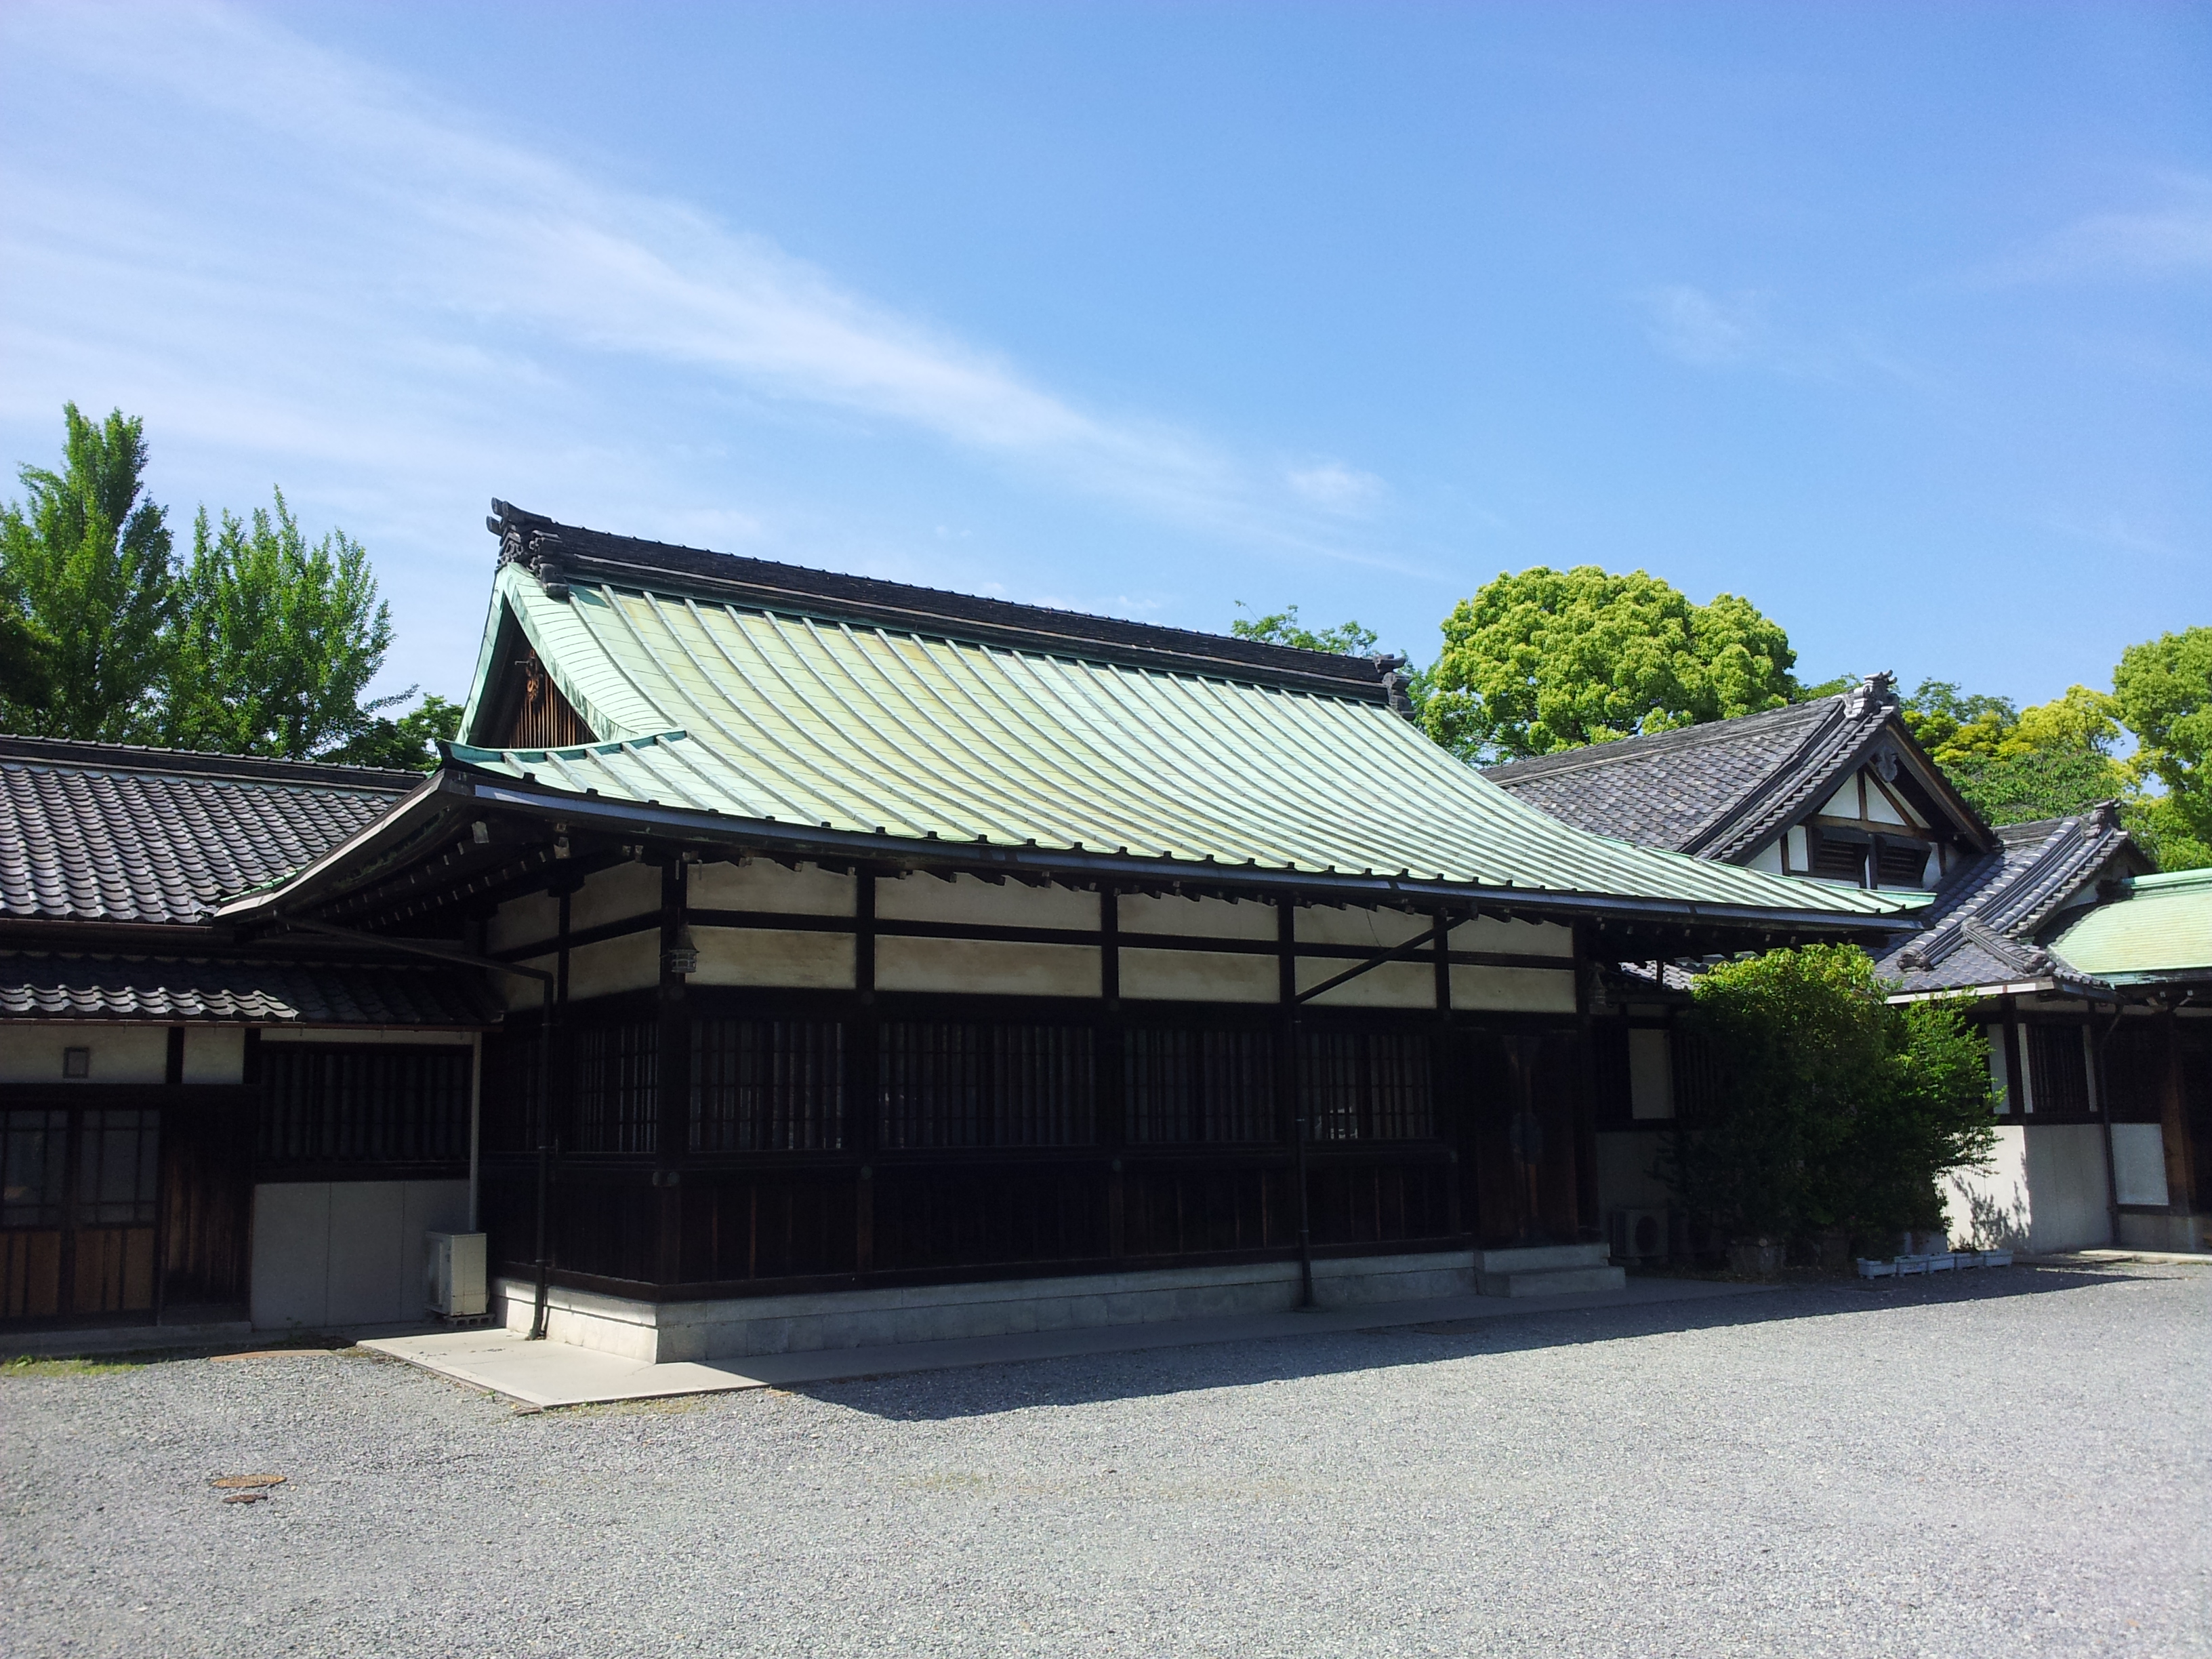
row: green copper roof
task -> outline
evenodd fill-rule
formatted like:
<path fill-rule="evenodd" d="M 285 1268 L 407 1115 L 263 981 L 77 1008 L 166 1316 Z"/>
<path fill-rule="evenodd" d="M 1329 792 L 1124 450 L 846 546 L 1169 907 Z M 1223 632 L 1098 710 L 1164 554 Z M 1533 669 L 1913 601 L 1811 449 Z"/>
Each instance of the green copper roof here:
<path fill-rule="evenodd" d="M 568 793 L 904 840 L 990 843 L 1357 876 L 1364 872 L 1565 895 L 1611 895 L 1759 910 L 1881 917 L 1925 900 L 1806 882 L 1646 848 L 1576 830 L 1521 802 L 1446 754 L 1379 702 L 812 617 L 688 594 L 574 581 L 565 600 L 549 597 L 534 573 L 512 563 L 501 569 L 469 717 L 489 693 L 501 606 L 508 608 L 558 686 L 603 741 L 548 752 L 448 746 L 456 761 Z"/>
<path fill-rule="evenodd" d="M 2049 949 L 2081 972 L 2120 982 L 2195 970 L 2212 970 L 2212 869 L 2139 877 L 2123 884 L 2125 897 L 2090 908 L 2053 939 Z"/>

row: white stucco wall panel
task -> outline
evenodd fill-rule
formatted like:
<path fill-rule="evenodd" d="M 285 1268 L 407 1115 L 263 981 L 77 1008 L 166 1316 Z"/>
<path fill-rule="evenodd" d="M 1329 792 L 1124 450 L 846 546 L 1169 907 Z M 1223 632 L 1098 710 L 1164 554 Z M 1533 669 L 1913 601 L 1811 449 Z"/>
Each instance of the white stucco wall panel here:
<path fill-rule="evenodd" d="M 1096 998 L 1101 994 L 1102 953 L 1097 947 L 891 937 L 882 937 L 877 942 L 877 985 L 882 990 Z"/>
<path fill-rule="evenodd" d="M 569 954 L 569 999 L 574 1001 L 657 986 L 659 980 L 659 933 L 657 928 L 572 949 Z M 522 1006 L 535 1006 L 538 998 L 538 986 L 529 982 Z"/>
<path fill-rule="evenodd" d="M 631 861 L 592 873 L 570 900 L 570 927 L 576 933 L 660 909 L 662 872 L 658 865 Z"/>
<path fill-rule="evenodd" d="M 242 1027 L 186 1026 L 182 1079 L 186 1085 L 237 1085 L 243 1081 L 244 1031 Z"/>
<path fill-rule="evenodd" d="M 1218 952 L 1124 948 L 1120 952 L 1121 988 L 1124 1000 L 1241 1003 L 1273 1003 L 1278 1000 L 1279 968 L 1274 957 Z"/>
<path fill-rule="evenodd" d="M 486 925 L 485 939 L 488 950 L 498 951 L 554 938 L 558 929 L 558 901 L 543 893 L 528 895 L 503 902 Z"/>
<path fill-rule="evenodd" d="M 694 984 L 852 990 L 855 984 L 855 945 L 852 935 L 782 929 L 732 929 L 695 926 L 690 931 L 698 954 L 698 969 L 689 979 Z"/>
<path fill-rule="evenodd" d="M 1387 948 L 1404 943 L 1428 932 L 1434 926 L 1432 917 L 1398 910 L 1314 905 L 1299 908 L 1295 919 L 1296 938 L 1300 944 L 1325 944 Z"/>
<path fill-rule="evenodd" d="M 1314 999 L 1310 1006 L 1316 1007 L 1383 1007 L 1432 1009 L 1436 1008 L 1435 969 L 1432 960 L 1413 960 L 1390 963 L 1376 967 Z M 1302 957 L 1297 964 L 1297 986 L 1302 993 L 1359 964 L 1356 959 L 1328 957 Z"/>
<path fill-rule="evenodd" d="M 1453 928 L 1449 945 L 1454 951 L 1478 951 L 1498 953 L 1572 957 L 1574 946 L 1572 928 L 1565 924 L 1501 920 L 1484 916 Z"/>
<path fill-rule="evenodd" d="M 160 1084 L 166 1080 L 167 1032 L 165 1027 L 112 1024 L 94 1022 L 60 1022 L 41 1024 L 9 1023 L 0 1029 L 0 1083 L 123 1085 Z M 89 1076 L 78 1080 L 64 1078 L 64 1050 L 72 1048 L 89 1048 Z"/>
<path fill-rule="evenodd" d="M 263 1183 L 255 1187 L 250 1315 L 257 1328 L 322 1328 L 404 1322 L 423 1316 L 428 1231 L 459 1231 L 467 1224 L 468 1183 L 465 1181 Z"/>
<path fill-rule="evenodd" d="M 1123 894 L 1118 900 L 1118 925 L 1122 933 L 1266 941 L 1277 939 L 1280 913 L 1275 905 L 1253 901 L 1231 901 L 1211 897 L 1192 899 L 1173 895 Z"/>
<path fill-rule="evenodd" d="M 913 875 L 878 883 L 876 903 L 878 917 L 887 920 L 1097 931 L 1102 908 L 1098 894 L 1057 886 L 1031 887 L 1012 880 L 994 884 L 963 874 L 949 882 L 930 875 Z"/>
<path fill-rule="evenodd" d="M 1452 1006 L 1456 1011 L 1501 1011 L 1571 1013 L 1576 1012 L 1575 977 L 1571 970 L 1487 967 L 1455 964 L 1450 969 Z"/>
<path fill-rule="evenodd" d="M 742 866 L 726 862 L 701 864 L 692 867 L 688 877 L 687 904 L 693 908 L 775 912 L 790 915 L 852 916 L 856 909 L 854 878 L 805 864 L 795 871 L 771 860 L 757 860 Z"/>
<path fill-rule="evenodd" d="M 2118 1201 L 2123 1205 L 2165 1206 L 2170 1202 L 2162 1127 L 2158 1124 L 2114 1124 L 2112 1128 Z"/>
<path fill-rule="evenodd" d="M 1948 1226 L 1953 1243 L 1980 1248 L 2006 1248 L 2040 1253 L 2090 1247 L 2110 1243 L 2102 1125 L 2001 1125 L 1988 1166 L 1981 1170 L 1955 1172 L 1946 1180 L 1944 1192 Z"/>

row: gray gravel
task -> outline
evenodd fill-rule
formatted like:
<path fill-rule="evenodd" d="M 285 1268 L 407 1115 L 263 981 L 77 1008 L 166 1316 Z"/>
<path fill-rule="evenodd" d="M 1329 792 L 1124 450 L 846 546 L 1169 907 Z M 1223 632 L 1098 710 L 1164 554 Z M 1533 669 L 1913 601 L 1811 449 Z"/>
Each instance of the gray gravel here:
<path fill-rule="evenodd" d="M 0 1378 L 0 1650 L 9 1655 L 471 1654 L 1962 1655 L 2212 1654 L 2212 1280 L 2196 1266 L 2018 1269 L 1943 1279 L 1802 1288 L 1735 1300 L 1051 1362 L 682 1401 L 525 1415 L 394 1363 L 361 1356 L 168 1362 L 100 1376 Z M 210 1477 L 266 1470 L 289 1477 L 270 1503 L 222 1505 Z"/>

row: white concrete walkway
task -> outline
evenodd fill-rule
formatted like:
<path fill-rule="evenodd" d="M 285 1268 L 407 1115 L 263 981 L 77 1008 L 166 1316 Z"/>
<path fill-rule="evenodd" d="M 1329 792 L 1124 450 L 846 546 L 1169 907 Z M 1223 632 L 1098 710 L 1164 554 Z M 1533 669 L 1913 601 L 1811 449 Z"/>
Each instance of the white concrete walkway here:
<path fill-rule="evenodd" d="M 914 1371 L 1188 1346 L 1754 1295 L 1778 1285 L 1644 1279 L 1612 1291 L 1510 1298 L 1474 1295 L 1309 1311 L 1100 1327 L 747 1358 L 717 1363 L 649 1364 L 550 1340 L 533 1342 L 505 1329 L 481 1329 L 376 1339 L 361 1345 L 446 1376 L 534 1407 L 556 1407 L 818 1382 Z"/>

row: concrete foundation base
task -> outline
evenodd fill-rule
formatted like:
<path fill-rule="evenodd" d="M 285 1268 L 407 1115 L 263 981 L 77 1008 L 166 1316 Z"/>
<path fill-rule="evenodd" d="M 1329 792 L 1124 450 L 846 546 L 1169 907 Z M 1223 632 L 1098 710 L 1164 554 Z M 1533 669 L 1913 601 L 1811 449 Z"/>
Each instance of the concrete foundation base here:
<path fill-rule="evenodd" d="M 1622 1289 L 1626 1280 L 1624 1268 L 1610 1265 L 1607 1248 L 1601 1243 L 1476 1251 L 1474 1264 L 1477 1288 L 1482 1295 L 1513 1297 L 1593 1292 Z"/>
<path fill-rule="evenodd" d="M 1299 1272 L 1294 1261 L 661 1304 L 556 1287 L 549 1296 L 548 1336 L 556 1340 L 647 1364 L 708 1360 L 1292 1310 L 1299 1300 Z M 1476 1290 L 1474 1252 L 1461 1250 L 1320 1261 L 1314 1263 L 1315 1301 L 1323 1309 L 1465 1295 Z M 508 1277 L 494 1288 L 494 1321 L 525 1332 L 532 1322 L 533 1286 Z M 1556 1289 L 1610 1288 L 1561 1285 Z"/>
<path fill-rule="evenodd" d="M 2118 1216 L 2118 1245 L 2131 1249 L 2197 1254 L 2212 1249 L 2212 1217 L 2202 1213 L 2160 1214 L 2131 1213 L 2124 1211 Z"/>

